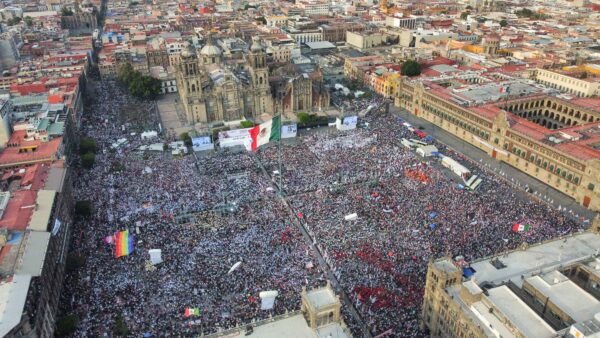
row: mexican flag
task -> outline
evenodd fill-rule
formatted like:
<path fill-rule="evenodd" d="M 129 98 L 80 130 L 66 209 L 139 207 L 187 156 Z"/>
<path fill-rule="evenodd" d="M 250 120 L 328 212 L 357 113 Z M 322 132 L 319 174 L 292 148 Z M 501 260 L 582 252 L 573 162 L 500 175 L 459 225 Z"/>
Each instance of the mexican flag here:
<path fill-rule="evenodd" d="M 185 313 L 184 315 L 185 317 L 198 316 L 200 315 L 200 312 L 199 308 L 189 308 L 189 307 L 185 309 Z"/>
<path fill-rule="evenodd" d="M 515 232 L 520 232 L 529 231 L 531 227 L 530 224 L 523 224 L 515 223 L 512 228 L 512 231 Z"/>
<path fill-rule="evenodd" d="M 274 140 L 279 140 L 281 135 L 281 119 L 280 115 L 279 115 L 272 118 L 272 119 L 257 126 L 249 130 L 252 140 L 252 149 L 254 152 L 257 148 Z"/>

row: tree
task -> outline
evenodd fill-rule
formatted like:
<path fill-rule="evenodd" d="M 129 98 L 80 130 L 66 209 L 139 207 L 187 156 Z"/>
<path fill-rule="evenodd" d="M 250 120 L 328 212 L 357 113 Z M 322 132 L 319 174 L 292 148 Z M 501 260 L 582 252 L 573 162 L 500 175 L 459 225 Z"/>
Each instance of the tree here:
<path fill-rule="evenodd" d="M 62 6 L 61 11 L 62 16 L 71 16 L 73 15 L 73 11 L 69 8 L 67 7 L 63 7 Z"/>
<path fill-rule="evenodd" d="M 468 5 L 464 8 L 467 10 L 471 10 L 474 8 L 472 6 Z"/>
<path fill-rule="evenodd" d="M 421 72 L 421 66 L 417 61 L 413 60 L 407 60 L 402 64 L 401 69 L 401 74 L 407 76 L 416 76 L 420 74 Z"/>
<path fill-rule="evenodd" d="M 114 330 L 113 331 L 116 336 L 124 337 L 129 335 L 129 330 L 123 319 L 122 314 L 118 314 L 116 319 L 115 322 Z"/>
<path fill-rule="evenodd" d="M 117 70 L 117 72 L 116 79 L 119 84 L 125 86 L 129 86 L 130 82 L 133 80 L 135 73 L 134 69 L 130 63 L 127 63 L 120 65 Z"/>
<path fill-rule="evenodd" d="M 506 27 L 508 24 L 507 20 L 504 19 L 500 21 L 499 24 L 501 27 Z"/>
<path fill-rule="evenodd" d="M 180 140 L 184 142 L 186 145 L 191 146 L 192 144 L 192 140 L 190 134 L 186 132 L 180 134 Z"/>
<path fill-rule="evenodd" d="M 462 20 L 466 20 L 468 17 L 470 13 L 468 12 L 462 12 L 460 16 L 460 17 Z"/>
<path fill-rule="evenodd" d="M 255 126 L 255 124 L 254 122 L 245 120 L 246 121 L 241 121 L 240 126 L 242 128 L 251 128 Z"/>
<path fill-rule="evenodd" d="M 74 333 L 77 326 L 79 322 L 78 316 L 74 314 L 71 314 L 61 318 L 57 322 L 56 327 L 56 331 L 55 333 L 57 337 L 67 337 Z"/>
<path fill-rule="evenodd" d="M 266 25 L 267 24 L 267 20 L 264 17 L 260 16 L 258 17 L 256 17 L 255 20 L 263 25 Z"/>
<path fill-rule="evenodd" d="M 134 76 L 129 85 L 129 90 L 132 95 L 140 98 L 147 99 L 155 99 L 160 93 L 161 88 L 162 84 L 160 80 L 150 76 L 142 75 L 138 72 L 134 72 Z"/>
<path fill-rule="evenodd" d="M 89 153 L 96 153 L 97 149 L 95 140 L 91 138 L 81 138 L 80 143 L 79 150 L 81 155 L 83 155 Z"/>
<path fill-rule="evenodd" d="M 310 123 L 312 120 L 312 118 L 311 114 L 301 112 L 297 114 L 298 121 L 303 124 Z"/>
<path fill-rule="evenodd" d="M 92 206 L 90 201 L 77 201 L 75 205 L 75 212 L 77 216 L 80 216 L 86 218 L 90 216 L 92 212 Z"/>
<path fill-rule="evenodd" d="M 87 169 L 89 169 L 94 166 L 95 160 L 95 154 L 93 153 L 87 153 L 81 156 L 81 162 L 83 167 Z"/>
<path fill-rule="evenodd" d="M 33 25 L 33 21 L 32 17 L 29 16 L 25 16 L 24 19 L 24 21 L 28 27 L 32 27 Z"/>
<path fill-rule="evenodd" d="M 20 23 L 22 19 L 21 17 L 13 17 L 7 21 L 8 26 L 12 26 L 16 25 Z"/>

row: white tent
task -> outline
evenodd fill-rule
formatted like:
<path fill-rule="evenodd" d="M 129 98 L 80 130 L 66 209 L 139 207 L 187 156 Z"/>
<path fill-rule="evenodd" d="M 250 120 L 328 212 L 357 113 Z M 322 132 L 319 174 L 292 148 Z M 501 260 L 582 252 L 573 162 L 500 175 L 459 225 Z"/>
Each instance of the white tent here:
<path fill-rule="evenodd" d="M 148 252 L 150 256 L 151 263 L 154 265 L 159 264 L 163 262 L 161 255 L 162 254 L 162 250 L 160 249 L 149 249 Z"/>
<path fill-rule="evenodd" d="M 356 213 L 351 213 L 353 214 L 346 215 L 344 218 L 344 220 L 348 221 L 352 221 L 357 219 L 358 217 Z"/>
<path fill-rule="evenodd" d="M 158 135 L 159 134 L 155 131 L 146 131 L 142 133 L 141 134 L 141 139 L 143 140 L 157 137 Z"/>
<path fill-rule="evenodd" d="M 269 310 L 273 308 L 274 306 L 275 299 L 278 295 L 278 291 L 273 290 L 271 291 L 264 291 L 259 293 L 259 297 L 261 298 L 261 310 Z"/>

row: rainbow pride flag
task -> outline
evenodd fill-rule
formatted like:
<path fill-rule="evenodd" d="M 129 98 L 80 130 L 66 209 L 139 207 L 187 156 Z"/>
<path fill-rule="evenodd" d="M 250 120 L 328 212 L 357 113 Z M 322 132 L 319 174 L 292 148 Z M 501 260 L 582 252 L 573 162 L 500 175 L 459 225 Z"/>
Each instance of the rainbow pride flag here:
<path fill-rule="evenodd" d="M 126 231 L 121 231 L 117 233 L 116 238 L 116 250 L 115 254 L 116 258 L 129 255 L 133 252 L 134 248 L 134 240 L 133 235 L 130 235 L 128 230 L 124 230 Z"/>

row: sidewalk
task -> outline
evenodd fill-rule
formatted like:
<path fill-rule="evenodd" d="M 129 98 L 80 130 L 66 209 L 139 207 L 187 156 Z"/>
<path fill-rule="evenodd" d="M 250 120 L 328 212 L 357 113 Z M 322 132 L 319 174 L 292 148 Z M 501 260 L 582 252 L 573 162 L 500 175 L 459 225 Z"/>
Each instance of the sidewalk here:
<path fill-rule="evenodd" d="M 513 183 L 516 188 L 523 190 L 529 188 L 530 197 L 541 200 L 547 203 L 555 209 L 562 208 L 566 208 L 565 214 L 574 219 L 578 220 L 582 217 L 591 221 L 596 214 L 594 211 L 587 209 L 580 205 L 572 198 L 538 180 L 503 162 L 492 158 L 483 151 L 467 142 L 462 140 L 430 122 L 415 116 L 406 111 L 394 106 L 390 106 L 390 111 L 410 123 L 416 128 L 423 127 L 423 131 L 445 145 L 490 169 L 496 172 L 507 180 Z M 481 189 L 485 189 L 484 184 Z"/>

